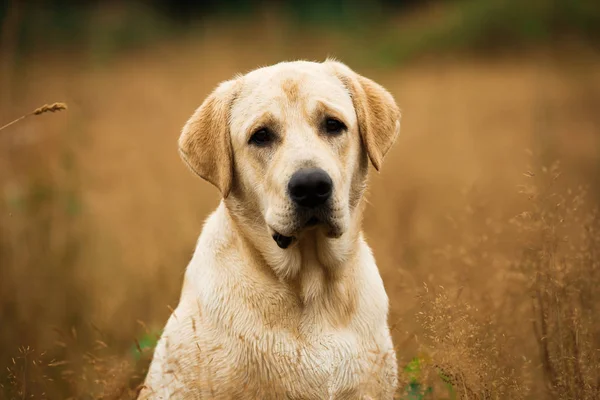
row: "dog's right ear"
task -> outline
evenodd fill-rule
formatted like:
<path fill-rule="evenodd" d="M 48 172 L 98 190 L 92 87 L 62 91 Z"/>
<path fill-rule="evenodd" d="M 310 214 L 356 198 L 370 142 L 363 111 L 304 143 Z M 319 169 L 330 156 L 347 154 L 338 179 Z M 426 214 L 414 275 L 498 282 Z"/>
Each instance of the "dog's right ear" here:
<path fill-rule="evenodd" d="M 229 129 L 230 125 L 230 110 L 236 95 L 237 80 L 222 82 L 205 100 L 186 123 L 179 138 L 179 153 L 190 169 L 198 175 L 218 188 L 225 199 L 231 190 L 233 170 L 233 159 Z"/>

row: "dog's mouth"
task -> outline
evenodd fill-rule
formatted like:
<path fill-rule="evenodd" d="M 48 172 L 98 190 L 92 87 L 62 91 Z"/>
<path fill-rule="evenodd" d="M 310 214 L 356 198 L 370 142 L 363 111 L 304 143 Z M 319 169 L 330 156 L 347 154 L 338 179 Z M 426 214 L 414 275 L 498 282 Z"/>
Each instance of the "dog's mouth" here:
<path fill-rule="evenodd" d="M 313 227 L 319 224 L 320 220 L 316 216 L 312 216 L 306 223 L 305 226 L 308 227 Z"/>
<path fill-rule="evenodd" d="M 273 239 L 281 249 L 287 249 L 296 238 L 295 236 L 287 236 L 275 231 L 272 237 Z M 311 228 L 316 226 L 320 224 L 321 220 L 317 217 L 313 216 L 304 224 L 304 228 Z"/>
<path fill-rule="evenodd" d="M 294 236 L 286 236 L 281 234 L 277 232 L 275 232 L 272 237 L 277 244 L 281 249 L 285 249 L 289 247 L 289 246 L 295 238 Z"/>

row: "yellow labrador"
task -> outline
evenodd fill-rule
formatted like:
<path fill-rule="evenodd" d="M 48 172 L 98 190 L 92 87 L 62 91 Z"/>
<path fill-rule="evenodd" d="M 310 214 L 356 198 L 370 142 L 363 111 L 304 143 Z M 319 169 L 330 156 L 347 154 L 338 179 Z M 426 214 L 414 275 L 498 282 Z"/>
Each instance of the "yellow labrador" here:
<path fill-rule="evenodd" d="M 205 224 L 186 274 L 178 307 L 168 321 L 156 349 L 140 398 L 171 399 L 392 399 L 397 385 L 396 358 L 387 321 L 388 300 L 375 260 L 360 230 L 369 160 L 378 171 L 384 157 L 399 133 L 400 112 L 392 96 L 382 86 L 357 74 L 342 63 L 329 60 L 323 63 L 297 61 L 261 68 L 219 85 L 187 122 L 179 140 L 179 151 L 191 170 L 220 189 L 223 200 Z"/>

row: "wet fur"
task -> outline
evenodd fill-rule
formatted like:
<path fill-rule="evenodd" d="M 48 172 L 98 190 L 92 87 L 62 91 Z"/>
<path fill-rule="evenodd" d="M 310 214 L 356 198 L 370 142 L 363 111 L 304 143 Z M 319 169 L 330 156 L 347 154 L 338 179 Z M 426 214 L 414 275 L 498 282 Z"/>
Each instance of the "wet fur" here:
<path fill-rule="evenodd" d="M 341 63 L 329 61 L 320 64 L 304 62 L 283 63 L 255 71 L 222 84 L 209 96 L 184 127 L 180 141 L 180 153 L 192 170 L 219 188 L 224 199 L 205 224 L 186 274 L 179 305 L 169 319 L 159 342 L 140 398 L 173 399 L 392 399 L 397 383 L 396 359 L 387 322 L 388 300 L 374 258 L 360 231 L 369 159 L 378 170 L 386 153 L 398 134 L 400 113 L 391 96 L 382 87 L 358 75 Z M 320 226 L 304 229 L 305 215 L 296 213 L 284 190 L 293 171 L 308 165 L 324 168 L 334 180 L 334 199 Z M 272 149 L 261 152 L 248 145 L 248 137 L 254 129 L 265 124 L 282 134 Z M 349 126 L 345 137 L 330 138 L 318 134 L 320 119 L 333 111 Z M 280 249 L 272 239 L 273 230 L 296 237 L 289 249 Z"/>

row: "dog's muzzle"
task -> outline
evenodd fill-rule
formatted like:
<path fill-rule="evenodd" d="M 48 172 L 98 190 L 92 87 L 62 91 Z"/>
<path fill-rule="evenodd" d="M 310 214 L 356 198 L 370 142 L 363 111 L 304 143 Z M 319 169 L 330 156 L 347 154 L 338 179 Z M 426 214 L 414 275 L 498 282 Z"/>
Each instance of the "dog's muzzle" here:
<path fill-rule="evenodd" d="M 326 204 L 331 197 L 333 189 L 333 183 L 331 177 L 323 170 L 319 168 L 304 168 L 295 172 L 292 176 L 288 184 L 288 195 L 296 207 L 296 212 L 303 228 L 312 227 L 325 221 L 327 212 Z M 272 237 L 280 248 L 285 249 L 292 243 L 295 238 L 294 236 L 286 236 L 276 232 Z"/>

